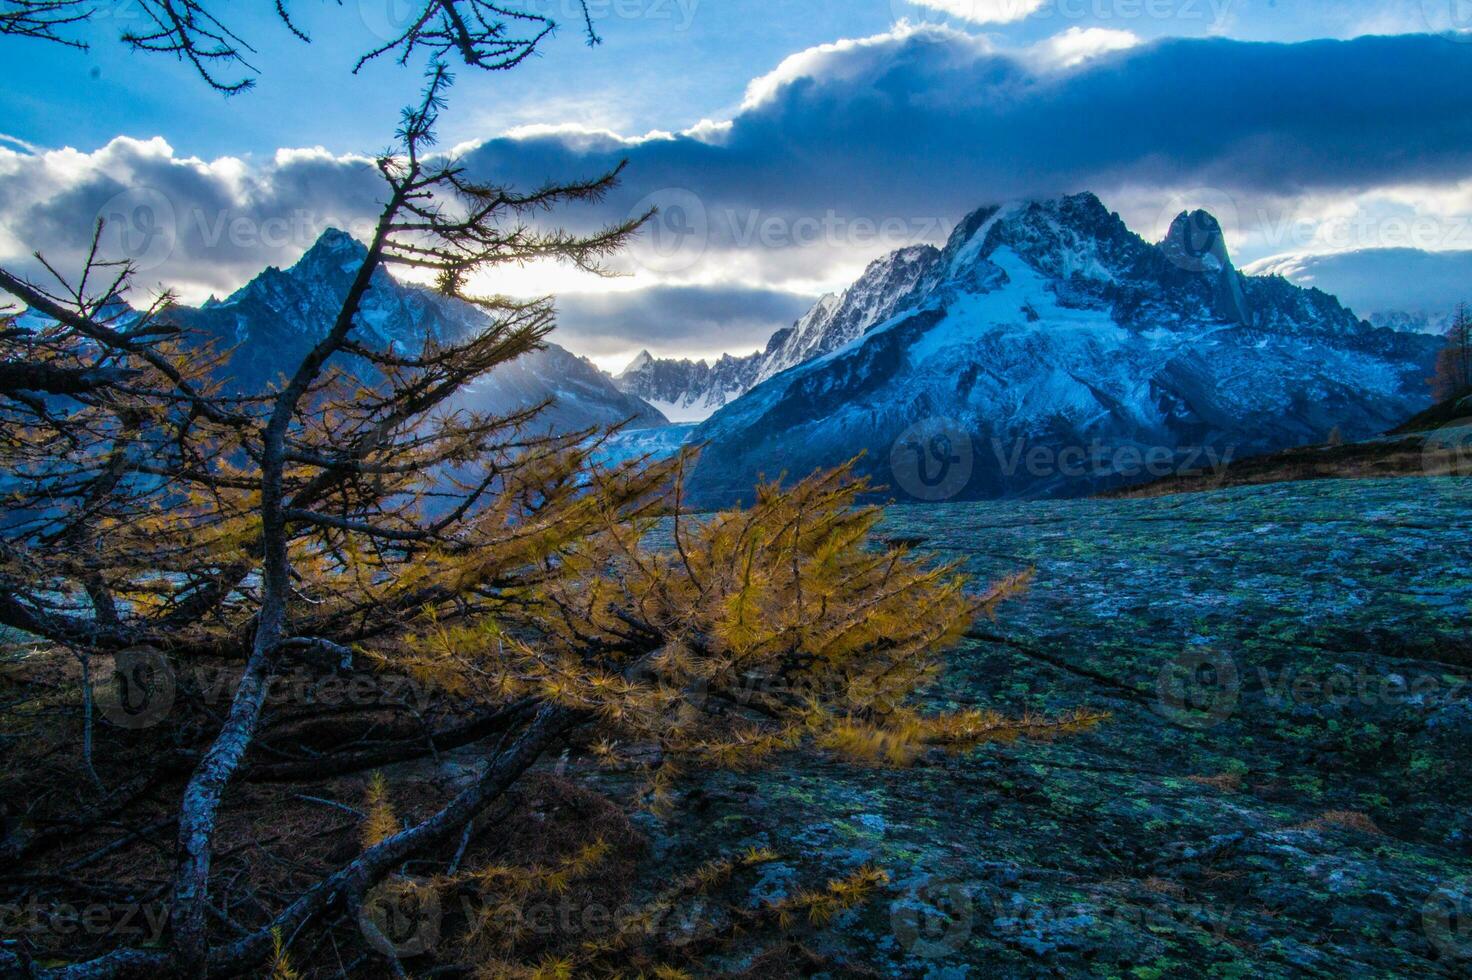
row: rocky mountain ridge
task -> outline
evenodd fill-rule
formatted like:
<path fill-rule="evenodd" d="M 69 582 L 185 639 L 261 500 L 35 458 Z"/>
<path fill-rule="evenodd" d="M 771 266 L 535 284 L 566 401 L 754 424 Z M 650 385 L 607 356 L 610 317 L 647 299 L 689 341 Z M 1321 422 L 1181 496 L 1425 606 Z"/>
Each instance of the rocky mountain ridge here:
<path fill-rule="evenodd" d="M 702 421 L 756 385 L 784 371 L 843 346 L 893 313 L 896 305 L 930 275 L 940 257 L 940 250 L 926 244 L 900 249 L 871 263 L 855 284 L 840 294 L 825 294 L 799 321 L 773 334 L 764 350 L 740 357 L 725 355 L 715 362 L 660 359 L 643 350 L 613 381 L 620 389 L 649 401 L 676 422 Z"/>
<path fill-rule="evenodd" d="M 1439 340 L 1371 326 L 1321 290 L 1300 288 L 1280 277 L 1247 277 L 1233 266 L 1218 222 L 1204 211 L 1181 214 L 1162 243 L 1145 242 L 1091 194 L 987 207 L 966 217 L 906 291 L 871 306 L 889 315 L 844 344 L 764 381 L 711 416 L 690 438 L 708 444 L 691 492 L 713 506 L 740 498 L 760 476 L 835 465 L 864 453 L 859 468 L 898 496 L 916 499 L 1074 495 L 1161 475 L 1162 468 L 1260 453 L 1322 440 L 1332 428 L 1351 440 L 1385 431 L 1430 403 L 1426 380 Z"/>
<path fill-rule="evenodd" d="M 270 267 L 225 299 L 208 301 L 198 308 L 178 307 L 169 313 L 173 320 L 222 346 L 234 348 L 226 384 L 237 390 L 258 391 L 277 381 L 285 366 L 295 363 L 333 322 L 341 301 L 366 254 L 366 247 L 343 231 L 328 228 L 298 262 L 286 269 Z M 670 420 L 636 396 L 620 391 L 593 363 L 550 342 L 545 348 L 504 364 L 470 386 L 461 394 L 462 405 L 482 411 L 507 413 L 553 399 L 537 424 L 546 430 L 569 431 L 628 422 L 634 428 L 665 425 Z M 428 343 L 451 343 L 487 326 L 487 315 L 473 305 L 397 279 L 380 269 L 363 301 L 357 322 L 364 345 L 412 353 Z M 351 371 L 369 370 L 364 362 L 343 358 Z"/>

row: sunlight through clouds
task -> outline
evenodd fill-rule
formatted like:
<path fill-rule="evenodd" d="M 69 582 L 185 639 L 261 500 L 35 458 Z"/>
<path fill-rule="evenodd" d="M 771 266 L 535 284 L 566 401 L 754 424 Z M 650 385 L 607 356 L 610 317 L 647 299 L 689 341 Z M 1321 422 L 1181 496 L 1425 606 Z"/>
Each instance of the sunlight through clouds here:
<path fill-rule="evenodd" d="M 1091 59 L 1107 53 L 1129 49 L 1142 42 L 1138 36 L 1128 31 L 1103 28 L 1086 28 L 1072 27 L 1064 32 L 1041 42 L 1033 48 L 1034 55 L 1045 64 L 1060 68 L 1071 68 Z"/>
<path fill-rule="evenodd" d="M 746 322 L 736 343 L 784 325 L 790 303 L 762 300 L 767 293 L 810 298 L 845 287 L 873 260 L 907 244 L 942 242 L 958 217 L 987 202 L 1091 190 L 1145 234 L 1159 234 L 1182 206 L 1221 210 L 1234 256 L 1244 264 L 1282 255 L 1407 247 L 1435 251 L 1469 247 L 1450 233 L 1472 210 L 1459 178 L 1471 164 L 1472 94 L 1456 81 L 1472 69 L 1472 47 L 1421 36 L 1265 46 L 1228 40 L 1149 39 L 1116 27 L 1070 27 L 1018 46 L 937 23 L 910 24 L 796 51 L 750 81 L 739 109 L 680 128 L 631 131 L 579 123 L 530 123 L 452 147 L 473 175 L 524 190 L 551 175 L 584 179 L 629 161 L 622 183 L 603 201 L 571 210 L 564 218 L 582 232 L 664 206 L 664 216 L 611 264 L 621 275 L 606 279 L 543 262 L 501 271 L 469 284 L 477 293 L 578 296 L 567 341 L 580 352 L 622 351 L 661 329 L 660 316 L 689 326 L 688 350 L 705 350 L 731 339 L 721 322 Z M 381 188 L 369 158 L 314 146 L 201 160 L 157 138 L 118 137 L 94 150 L 29 148 L 0 140 L 0 223 L 28 234 L 0 239 L 3 257 L 26 265 L 31 248 L 73 262 L 100 214 L 132 218 L 162 196 L 161 223 L 142 229 L 162 236 L 147 283 L 175 286 L 187 302 L 228 293 L 269 265 L 288 266 L 329 226 L 366 240 Z M 741 321 L 738 304 L 665 309 L 611 299 L 655 295 L 659 289 L 747 296 L 760 316 Z M 662 232 L 680 233 L 678 255 L 659 255 Z M 1425 136 L 1413 158 L 1400 151 L 1411 126 Z M 1348 113 L 1358 120 L 1355 133 L 1324 123 Z"/>

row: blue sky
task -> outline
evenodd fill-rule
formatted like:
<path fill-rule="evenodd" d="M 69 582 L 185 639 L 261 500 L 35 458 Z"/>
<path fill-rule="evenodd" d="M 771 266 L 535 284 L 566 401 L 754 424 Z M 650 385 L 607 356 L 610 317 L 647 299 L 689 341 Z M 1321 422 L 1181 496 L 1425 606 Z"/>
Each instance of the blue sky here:
<path fill-rule="evenodd" d="M 738 106 L 749 82 L 795 52 L 844 38 L 868 37 L 886 31 L 898 18 L 945 23 L 993 35 L 1004 44 L 1029 45 L 1071 27 L 1128 30 L 1141 37 L 1221 35 L 1250 40 L 1291 40 L 1427 30 L 1422 0 L 1049 0 L 1033 16 L 1006 23 L 976 24 L 947 10 L 902 0 L 591 0 L 603 46 L 591 51 L 581 44 L 577 22 L 564 17 L 573 0 L 535 0 L 527 7 L 563 15 L 565 26 L 535 62 L 511 74 L 474 76 L 463 72 L 444 134 L 450 143 L 483 138 L 522 124 L 576 122 L 631 133 L 683 129 L 705 118 L 727 118 Z M 183 65 L 160 58 L 142 60 L 108 39 L 138 22 L 139 12 L 131 0 L 103 4 L 90 50 L 78 52 L 16 38 L 0 38 L 0 53 L 12 81 L 0 94 L 0 131 L 36 145 L 93 148 L 122 133 L 142 138 L 162 136 L 183 153 L 202 156 L 268 154 L 281 146 L 322 146 L 334 152 L 372 152 L 380 146 L 416 81 L 418 67 L 381 62 L 352 79 L 344 76 L 355 60 L 410 4 L 403 0 L 355 0 L 297 3 L 291 9 L 313 39 L 309 46 L 289 38 L 267 4 L 233 4 L 230 23 L 258 49 L 259 82 L 249 95 L 226 100 L 206 88 Z M 1002 12 L 1030 7 L 1030 0 L 949 0 L 950 9 L 968 13 L 993 2 Z"/>
<path fill-rule="evenodd" d="M 534 61 L 508 74 L 460 73 L 440 135 L 486 173 L 524 183 L 589 172 L 628 156 L 633 163 L 623 190 L 599 213 L 569 216 L 573 223 L 618 217 L 648 199 L 703 221 L 699 253 L 662 254 L 652 239 L 634 251 L 623 279 L 597 282 L 556 269 L 528 269 L 486 285 L 521 292 L 555 291 L 563 297 L 563 343 L 611 367 L 646 344 L 659 353 L 701 355 L 753 349 L 826 290 L 840 288 L 883 251 L 919 240 L 938 241 L 964 212 L 998 198 L 1095 190 L 1141 234 L 1154 235 L 1184 206 L 1217 210 L 1240 260 L 1373 249 L 1471 250 L 1472 48 L 1459 33 L 1424 36 L 1461 27 L 1462 0 L 810 0 L 593 0 L 602 46 L 589 50 L 573 17 Z M 414 95 L 422 64 L 374 63 L 356 78 L 349 67 L 408 6 L 400 0 L 298 1 L 291 10 L 314 40 L 307 46 L 289 37 L 264 5 L 240 5 L 230 25 L 257 47 L 258 87 L 226 100 L 166 57 L 133 55 L 111 39 L 138 15 L 130 0 L 113 0 L 81 53 L 25 39 L 0 38 L 9 80 L 0 97 L 0 260 L 23 264 L 31 248 L 72 256 L 98 212 L 145 203 L 169 218 L 175 239 L 147 272 L 192 299 L 232 289 L 265 265 L 290 263 L 327 223 L 349 225 L 371 214 L 375 191 L 362 160 L 385 146 L 401 105 Z M 529 9 L 563 15 L 571 0 L 531 0 Z M 1422 36 L 1349 41 L 1367 34 Z"/>

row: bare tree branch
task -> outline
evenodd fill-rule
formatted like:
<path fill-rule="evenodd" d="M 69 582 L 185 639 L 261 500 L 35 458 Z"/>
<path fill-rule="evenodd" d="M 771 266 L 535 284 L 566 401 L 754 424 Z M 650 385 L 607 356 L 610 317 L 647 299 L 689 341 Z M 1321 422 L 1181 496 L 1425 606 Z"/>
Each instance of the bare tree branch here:
<path fill-rule="evenodd" d="M 510 70 L 525 61 L 559 26 L 552 17 L 485 0 L 419 0 L 420 6 L 403 21 L 405 27 L 359 57 L 352 70 L 355 75 L 371 61 L 388 55 L 404 66 L 421 50 L 431 62 L 453 56 L 469 68 L 488 71 Z M 123 33 L 121 40 L 137 52 L 168 54 L 191 67 L 210 87 L 227 96 L 244 92 L 254 87 L 259 70 L 252 62 L 257 50 L 214 12 L 225 5 L 199 0 L 130 0 L 148 25 Z M 78 49 L 89 47 L 81 36 L 98 14 L 96 0 L 0 0 L 0 34 L 39 39 Z M 311 44 L 311 38 L 292 16 L 286 0 L 273 0 L 278 21 L 296 40 Z M 576 0 L 586 41 L 591 46 L 601 43 L 585 0 Z"/>

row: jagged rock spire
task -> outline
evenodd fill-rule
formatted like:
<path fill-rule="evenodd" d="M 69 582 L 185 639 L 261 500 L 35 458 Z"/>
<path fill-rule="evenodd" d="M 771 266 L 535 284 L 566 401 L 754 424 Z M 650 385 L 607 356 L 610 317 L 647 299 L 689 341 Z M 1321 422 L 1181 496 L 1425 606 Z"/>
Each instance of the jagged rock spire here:
<path fill-rule="evenodd" d="M 1180 267 L 1192 271 L 1216 272 L 1232 266 L 1221 227 L 1215 216 L 1205 210 L 1183 211 L 1175 218 L 1160 247 L 1168 259 Z"/>
<path fill-rule="evenodd" d="M 1210 212 L 1198 209 L 1183 212 L 1175 218 L 1159 248 L 1167 259 L 1182 269 L 1217 276 L 1213 300 L 1216 313 L 1231 322 L 1247 325 L 1253 322 L 1240 275 L 1232 264 L 1220 222 Z"/>

